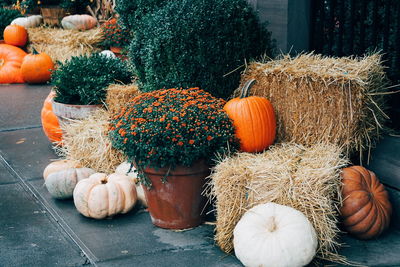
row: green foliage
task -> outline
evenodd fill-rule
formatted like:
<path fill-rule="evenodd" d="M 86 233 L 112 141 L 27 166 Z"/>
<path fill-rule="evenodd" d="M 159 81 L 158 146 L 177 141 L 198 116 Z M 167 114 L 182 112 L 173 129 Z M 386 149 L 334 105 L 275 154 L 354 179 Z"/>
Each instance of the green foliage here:
<path fill-rule="evenodd" d="M 130 57 L 135 67 L 141 84 L 142 90 L 146 92 L 164 88 L 193 87 L 199 87 L 218 97 L 227 98 L 239 85 L 241 67 L 244 67 L 245 59 L 260 57 L 264 54 L 271 56 L 272 48 L 270 34 L 259 21 L 253 10 L 248 4 L 246 0 L 179 0 L 170 1 L 149 16 L 144 17 L 141 27 L 136 30 L 130 51 Z"/>
<path fill-rule="evenodd" d="M 22 0 L 20 4 L 22 8 L 28 12 L 29 12 L 36 7 L 51 5 L 58 5 L 63 8 L 69 9 L 73 9 L 78 13 L 87 11 L 86 10 L 86 6 L 91 4 L 93 2 L 89 0 L 40 0 L 42 1 L 34 0 Z M 40 4 L 37 3 L 40 2 Z"/>
<path fill-rule="evenodd" d="M 90 56 L 82 56 L 74 57 L 62 64 L 53 72 L 51 82 L 55 89 L 56 95 L 54 99 L 58 102 L 68 104 L 86 105 L 97 104 L 101 104 L 104 102 L 106 95 L 106 88 L 112 83 L 127 83 L 131 82 L 132 73 L 126 63 L 116 58 L 110 58 L 106 56 L 98 54 L 94 54 Z"/>
<path fill-rule="evenodd" d="M 141 26 L 142 20 L 146 15 L 151 13 L 170 0 L 116 0 L 116 10 L 119 15 L 123 25 L 132 30 L 135 31 Z"/>
<path fill-rule="evenodd" d="M 3 8 L 0 8 L 0 39 L 3 39 L 3 33 L 5 28 L 16 18 L 21 16 L 20 12 L 16 10 L 12 10 Z"/>
<path fill-rule="evenodd" d="M 108 49 L 108 48 L 113 46 L 116 47 L 126 48 L 129 46 L 131 39 L 131 31 L 126 28 L 125 27 L 120 25 L 118 20 L 114 18 L 112 19 L 107 21 L 101 25 L 101 28 L 103 32 L 104 38 L 102 45 Z"/>
<path fill-rule="evenodd" d="M 149 180 L 148 182 L 140 171 L 148 166 L 157 167 L 168 167 L 172 169 L 178 165 L 190 166 L 199 159 L 212 160 L 216 153 L 224 154 L 228 149 L 233 152 L 239 146 L 235 137 L 233 124 L 223 109 L 225 101 L 214 97 L 210 94 L 197 88 L 175 89 L 159 90 L 139 95 L 129 102 L 126 108 L 111 121 L 109 136 L 115 148 L 123 151 L 130 162 L 135 162 L 139 169 L 139 176 L 145 185 L 149 185 Z"/>
<path fill-rule="evenodd" d="M 12 0 L 0 0 L 0 7 L 9 6 L 13 6 L 11 5 L 15 4 L 16 1 Z"/>

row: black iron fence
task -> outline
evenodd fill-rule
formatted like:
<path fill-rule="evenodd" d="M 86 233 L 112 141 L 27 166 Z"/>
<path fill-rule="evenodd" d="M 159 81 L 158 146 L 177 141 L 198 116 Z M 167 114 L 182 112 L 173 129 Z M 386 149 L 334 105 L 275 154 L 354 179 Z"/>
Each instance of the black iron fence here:
<path fill-rule="evenodd" d="M 367 52 L 380 51 L 383 53 L 388 75 L 393 84 L 400 84 L 400 0 L 312 0 L 312 16 L 311 49 L 319 53 L 326 55 L 344 56 L 353 55 L 362 55 Z M 400 94 L 390 96 L 390 104 L 392 107 L 390 112 L 396 128 L 400 129 Z"/>

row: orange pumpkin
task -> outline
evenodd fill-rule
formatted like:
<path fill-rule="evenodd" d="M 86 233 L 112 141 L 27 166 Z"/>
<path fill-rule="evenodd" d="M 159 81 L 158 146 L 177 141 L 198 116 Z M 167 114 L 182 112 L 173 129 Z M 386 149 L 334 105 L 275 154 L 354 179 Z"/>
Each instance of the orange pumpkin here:
<path fill-rule="evenodd" d="M 391 203 L 389 201 L 388 194 L 384 187 L 379 181 L 374 173 L 361 166 L 353 166 L 342 169 L 342 184 L 343 182 L 342 192 L 343 204 L 340 210 L 343 221 L 344 228 L 351 234 L 361 239 L 370 239 L 378 236 L 389 226 L 392 209 Z"/>
<path fill-rule="evenodd" d="M 44 83 L 50 80 L 51 76 L 51 72 L 54 68 L 54 64 L 52 60 L 48 54 L 44 53 L 38 53 L 34 48 L 33 50 L 33 54 L 28 54 L 24 59 L 22 63 L 21 69 L 22 75 L 24 79 L 27 83 Z"/>
<path fill-rule="evenodd" d="M 24 83 L 24 79 L 23 79 L 20 67 L 24 58 L 26 54 L 23 50 L 17 47 L 6 44 L 0 44 L 0 84 L 11 83 Z"/>
<path fill-rule="evenodd" d="M 62 132 L 59 124 L 58 119 L 52 110 L 52 105 L 51 101 L 55 95 L 56 94 L 52 91 L 47 97 L 44 102 L 43 107 L 41 111 L 41 119 L 43 130 L 45 134 L 51 142 L 56 142 L 60 144 L 61 144 L 62 136 Z"/>
<path fill-rule="evenodd" d="M 276 133 L 276 121 L 274 111 L 271 103 L 266 98 L 257 96 L 248 96 L 250 88 L 255 81 L 256 80 L 249 80 L 243 87 L 241 91 L 241 96 L 233 99 L 229 101 L 225 104 L 224 109 L 232 120 L 236 130 L 236 135 L 240 142 L 241 150 L 245 152 L 259 152 L 269 147 L 274 141 Z"/>
<path fill-rule="evenodd" d="M 22 26 L 14 24 L 15 25 L 9 25 L 5 28 L 4 33 L 4 40 L 6 44 L 23 47 L 24 46 L 25 46 L 28 40 L 28 34 L 26 29 Z"/>

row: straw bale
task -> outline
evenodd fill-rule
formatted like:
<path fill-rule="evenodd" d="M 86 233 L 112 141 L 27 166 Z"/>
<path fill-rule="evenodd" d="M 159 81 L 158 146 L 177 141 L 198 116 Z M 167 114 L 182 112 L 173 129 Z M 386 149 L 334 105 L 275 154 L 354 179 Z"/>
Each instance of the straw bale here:
<path fill-rule="evenodd" d="M 29 40 L 28 51 L 32 52 L 33 48 L 40 52 L 45 52 L 52 58 L 54 62 L 58 61 L 63 62 L 69 59 L 73 56 L 77 56 L 101 51 L 99 46 L 103 39 L 103 34 L 100 28 L 95 28 L 87 31 L 69 30 L 57 28 L 40 27 L 36 28 L 28 28 Z"/>
<path fill-rule="evenodd" d="M 297 57 L 284 56 L 280 59 L 266 62 L 267 63 L 254 62 L 250 64 L 242 77 L 242 84 L 249 79 L 257 79 L 256 83 L 251 90 L 251 95 L 265 96 L 270 100 L 275 109 L 277 120 L 277 142 L 293 142 L 305 145 L 314 144 L 320 142 L 329 142 L 342 146 L 347 156 L 359 151 L 361 156 L 362 152 L 372 147 L 380 136 L 385 121 L 388 117 L 384 114 L 385 102 L 383 96 L 387 83 L 381 55 L 375 54 L 361 58 L 344 57 L 340 58 L 325 57 L 311 53 L 298 55 Z M 237 89 L 235 95 L 239 94 Z"/>
<path fill-rule="evenodd" d="M 340 187 L 341 183 L 339 170 L 349 162 L 342 156 L 340 148 L 332 144 L 317 144 L 310 147 L 306 147 L 297 144 L 283 143 L 272 147 L 268 150 L 260 154 L 242 153 L 220 160 L 219 164 L 214 167 L 207 190 L 207 195 L 215 198 L 215 202 L 217 218 L 215 240 L 222 250 L 228 253 L 233 250 L 233 230 L 239 220 L 246 211 L 259 204 L 271 202 L 292 207 L 304 213 L 313 225 L 316 231 L 319 242 L 317 257 L 338 262 L 345 262 L 345 258 L 337 254 L 338 243 L 336 239 L 339 232 L 337 225 L 338 206 L 340 202 Z"/>
<path fill-rule="evenodd" d="M 125 161 L 126 159 L 121 152 L 113 148 L 107 134 L 108 130 L 109 114 L 106 110 L 100 109 L 87 118 L 82 120 L 72 120 L 68 123 L 62 123 L 61 128 L 63 132 L 63 147 L 60 148 L 62 153 L 67 159 L 79 161 L 81 165 L 93 169 L 98 172 L 113 173 L 118 165 Z"/>
<path fill-rule="evenodd" d="M 106 105 L 108 110 L 109 110 L 110 114 L 114 114 L 119 113 L 122 108 L 125 107 L 126 103 L 132 98 L 140 94 L 141 93 L 139 90 L 137 85 L 135 84 L 121 85 L 123 84 L 111 84 L 107 89 Z"/>

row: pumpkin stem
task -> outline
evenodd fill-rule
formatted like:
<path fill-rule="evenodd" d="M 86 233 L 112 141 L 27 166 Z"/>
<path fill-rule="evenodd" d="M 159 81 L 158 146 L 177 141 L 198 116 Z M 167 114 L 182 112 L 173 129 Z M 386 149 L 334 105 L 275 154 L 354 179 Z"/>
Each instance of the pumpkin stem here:
<path fill-rule="evenodd" d="M 0 67 L 2 67 L 4 63 L 4 59 L 0 59 Z"/>
<path fill-rule="evenodd" d="M 250 90 L 250 89 L 252 86 L 256 81 L 257 80 L 254 79 L 247 81 L 244 85 L 241 90 L 240 98 L 243 98 L 248 97 Z"/>
<path fill-rule="evenodd" d="M 32 48 L 33 52 L 31 53 L 34 55 L 38 55 L 39 54 L 37 50 L 34 48 Z"/>
<path fill-rule="evenodd" d="M 103 184 L 107 184 L 107 178 L 106 177 L 102 179 L 101 182 Z"/>
<path fill-rule="evenodd" d="M 275 217 L 271 217 L 268 219 L 267 226 L 267 230 L 272 233 L 273 232 L 277 229 L 277 226 L 275 221 Z"/>

